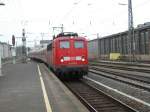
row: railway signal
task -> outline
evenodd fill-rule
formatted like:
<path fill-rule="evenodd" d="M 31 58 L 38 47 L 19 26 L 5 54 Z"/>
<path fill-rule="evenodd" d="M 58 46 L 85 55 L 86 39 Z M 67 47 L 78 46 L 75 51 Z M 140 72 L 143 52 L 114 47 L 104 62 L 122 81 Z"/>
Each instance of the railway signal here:
<path fill-rule="evenodd" d="M 12 46 L 13 44 L 12 51 L 13 63 L 14 65 L 16 62 L 16 58 L 15 60 L 16 55 L 15 44 L 15 37 L 16 36 L 12 35 Z"/>
<path fill-rule="evenodd" d="M 15 37 L 16 36 L 12 35 L 12 45 L 15 46 Z"/>
<path fill-rule="evenodd" d="M 2 6 L 6 5 L 4 3 L 0 2 L 0 5 Z"/>

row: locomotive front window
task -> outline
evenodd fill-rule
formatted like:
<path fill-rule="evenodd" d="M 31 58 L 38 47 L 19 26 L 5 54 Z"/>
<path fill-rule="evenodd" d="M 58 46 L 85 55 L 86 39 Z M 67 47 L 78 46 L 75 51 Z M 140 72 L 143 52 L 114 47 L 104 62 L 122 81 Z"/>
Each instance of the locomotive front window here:
<path fill-rule="evenodd" d="M 74 47 L 77 48 L 84 48 L 84 42 L 82 41 L 75 41 L 74 43 Z"/>
<path fill-rule="evenodd" d="M 70 48 L 70 44 L 69 41 L 60 41 L 60 48 Z"/>

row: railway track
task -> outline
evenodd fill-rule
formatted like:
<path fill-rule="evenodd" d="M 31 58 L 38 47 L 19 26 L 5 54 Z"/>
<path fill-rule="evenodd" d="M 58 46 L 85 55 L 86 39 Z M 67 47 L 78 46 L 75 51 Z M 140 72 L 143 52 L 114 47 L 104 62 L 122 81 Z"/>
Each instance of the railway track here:
<path fill-rule="evenodd" d="M 122 70 L 133 71 L 145 73 L 150 73 L 150 67 L 148 66 L 144 66 L 140 65 L 142 66 L 138 66 L 131 64 L 133 65 L 129 64 L 124 64 L 126 65 L 121 64 L 109 63 L 104 63 L 97 61 L 99 62 L 90 62 L 90 65 L 95 66 L 109 67 L 109 68 Z"/>
<path fill-rule="evenodd" d="M 123 77 L 128 78 L 142 82 L 149 84 L 150 84 L 150 76 L 141 74 L 134 74 L 133 72 L 129 73 L 124 71 L 120 71 L 119 69 L 119 71 L 117 70 L 106 68 L 101 67 L 97 66 L 90 66 L 90 69 L 92 69 L 104 72 L 113 74 L 114 75 Z"/>
<path fill-rule="evenodd" d="M 110 61 L 104 61 L 96 60 L 98 61 L 93 61 L 91 62 L 95 62 L 107 64 L 114 64 L 118 65 L 131 66 L 141 67 L 148 68 L 150 67 L 150 64 L 145 63 L 133 62 L 124 62 Z"/>
<path fill-rule="evenodd" d="M 150 91 L 150 78 L 149 74 L 145 73 L 143 73 L 143 68 L 141 72 L 141 70 L 142 69 L 136 69 L 132 68 L 128 69 L 130 67 L 125 66 L 121 66 L 117 64 L 118 65 L 112 64 L 114 65 L 108 63 L 106 64 L 101 63 L 97 62 L 99 63 L 94 63 L 90 64 L 90 69 L 89 71 L 95 74 L 98 74 L 108 78 L 112 78 L 111 79 L 119 81 L 133 86 L 137 88 L 143 89 L 149 91 Z M 139 73 L 136 73 L 132 71 L 140 71 Z M 150 72 L 150 70 L 146 70 Z"/>
<path fill-rule="evenodd" d="M 86 105 L 91 112 L 134 112 L 136 111 L 132 109 L 125 105 L 124 105 L 111 97 L 104 94 L 104 93 L 97 89 L 84 82 L 81 80 L 79 81 L 75 81 L 65 82 L 65 85 L 78 97 L 81 101 L 82 102 Z"/>
<path fill-rule="evenodd" d="M 115 80 L 121 82 L 132 86 L 136 88 L 143 89 L 147 91 L 150 91 L 150 84 L 148 83 L 144 83 L 144 81 L 136 78 L 137 77 L 132 77 L 128 76 L 130 77 L 126 76 L 123 76 L 123 74 L 117 73 L 112 71 L 108 71 L 104 70 L 105 71 L 100 70 L 100 71 L 96 69 L 89 69 L 89 72 L 93 73 L 97 75 L 101 75 L 101 76 Z M 127 75 L 126 73 L 125 75 Z"/>

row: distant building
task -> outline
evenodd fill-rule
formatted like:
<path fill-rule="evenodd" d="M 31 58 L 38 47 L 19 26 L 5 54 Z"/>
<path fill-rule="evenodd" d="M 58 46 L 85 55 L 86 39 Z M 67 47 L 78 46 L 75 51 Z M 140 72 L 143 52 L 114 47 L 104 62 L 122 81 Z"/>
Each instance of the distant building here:
<path fill-rule="evenodd" d="M 19 56 L 17 57 L 22 56 L 23 56 L 22 46 L 17 46 L 16 49 L 16 56 Z"/>
<path fill-rule="evenodd" d="M 150 22 L 144 22 L 146 23 L 137 25 L 137 28 L 141 28 L 150 26 Z"/>
<path fill-rule="evenodd" d="M 48 44 L 52 42 L 52 40 L 41 40 L 40 43 L 40 45 L 36 45 L 33 47 L 31 47 L 29 52 L 32 52 L 37 51 L 42 49 L 46 49 Z"/>
<path fill-rule="evenodd" d="M 11 53 L 11 45 L 8 44 L 4 42 L 0 42 L 0 54 L 2 59 L 10 58 L 12 56 Z"/>

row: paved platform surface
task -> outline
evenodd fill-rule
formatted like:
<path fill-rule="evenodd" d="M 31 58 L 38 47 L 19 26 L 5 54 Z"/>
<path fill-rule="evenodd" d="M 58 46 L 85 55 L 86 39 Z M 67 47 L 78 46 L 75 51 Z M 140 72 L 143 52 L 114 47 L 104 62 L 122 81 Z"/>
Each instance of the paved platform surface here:
<path fill-rule="evenodd" d="M 38 75 L 37 66 L 35 63 L 28 63 L 26 64 L 18 63 L 14 65 L 12 64 L 8 64 L 4 66 L 3 67 L 3 75 L 5 76 L 0 77 L 0 112 L 46 112 L 45 105 L 43 102 L 42 90 L 41 87 L 40 80 Z"/>
<path fill-rule="evenodd" d="M 4 76 L 0 77 L 0 112 L 88 112 L 88 111 L 76 98 L 56 77 L 42 64 L 39 64 L 39 70 L 37 63 L 33 62 L 29 62 L 24 64 L 22 63 L 18 63 L 14 65 L 12 64 L 7 64 L 3 66 L 3 72 Z M 45 100 L 45 94 L 43 91 L 43 86 L 41 83 L 41 77 L 43 81 L 45 86 L 45 93 L 46 91 L 48 97 L 48 101 Z M 48 104 L 51 109 L 48 109 Z M 40 76 L 39 71 L 40 69 L 41 74 Z M 50 101 L 49 102 L 49 103 L 46 102 Z"/>

